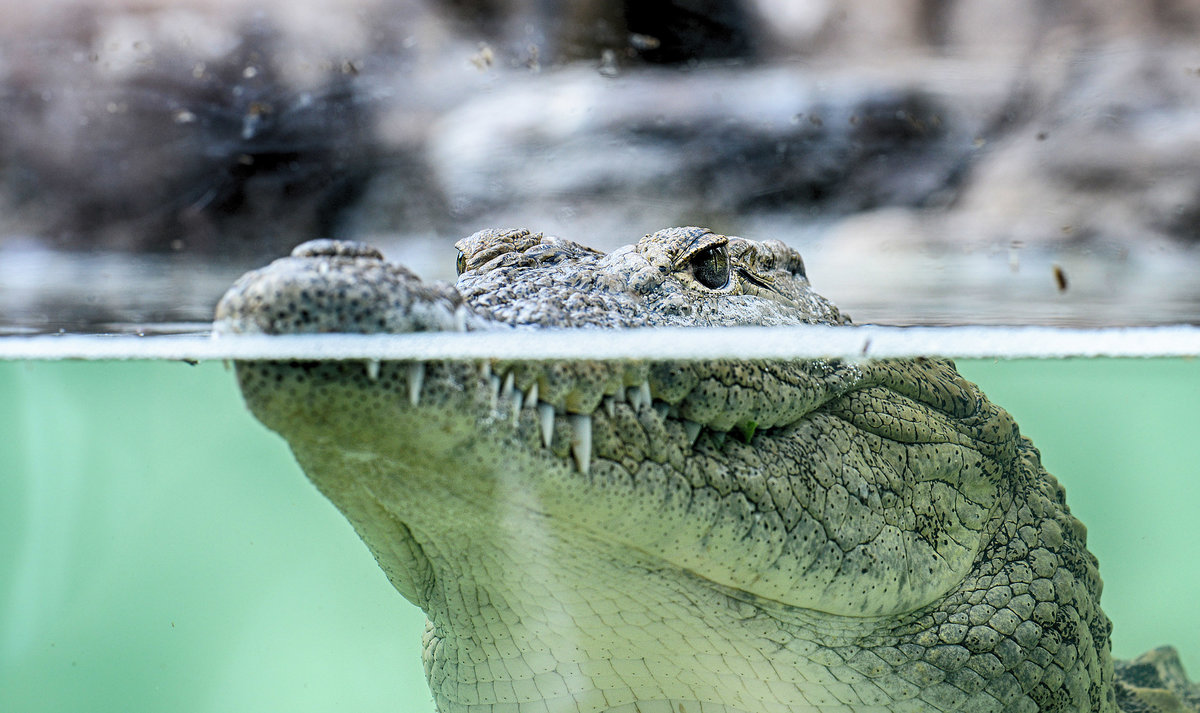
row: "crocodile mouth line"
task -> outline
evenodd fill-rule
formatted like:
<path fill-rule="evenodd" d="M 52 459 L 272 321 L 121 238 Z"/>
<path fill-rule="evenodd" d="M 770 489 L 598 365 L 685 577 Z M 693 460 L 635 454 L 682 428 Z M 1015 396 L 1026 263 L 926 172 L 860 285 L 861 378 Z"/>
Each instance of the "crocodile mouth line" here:
<path fill-rule="evenodd" d="M 473 390 L 483 396 L 483 403 L 495 425 L 507 424 L 515 431 L 528 411 L 532 413 L 541 446 L 562 455 L 564 451 L 561 440 L 565 435 L 572 465 L 583 475 L 589 474 L 593 458 L 593 418 L 599 416 L 615 419 L 619 406 L 626 406 L 637 414 L 648 408 L 664 423 L 674 421 L 680 426 L 688 448 L 693 448 L 705 432 L 719 448 L 729 437 L 748 445 L 757 437 L 767 437 L 796 426 L 816 413 L 824 413 L 829 404 L 865 385 L 851 382 L 846 388 L 831 389 L 787 421 L 771 424 L 760 424 L 750 421 L 723 427 L 686 417 L 682 412 L 685 399 L 674 403 L 658 397 L 652 388 L 650 378 L 640 378 L 633 383 L 606 390 L 590 407 L 577 408 L 558 390 L 557 396 L 547 396 L 547 390 L 522 362 L 507 362 L 495 365 L 486 360 L 477 363 L 476 380 L 461 387 L 464 394 Z M 397 385 L 401 397 L 413 409 L 432 406 L 425 397 L 425 388 L 443 361 L 397 361 L 363 360 L 363 369 L 369 383 L 378 382 L 384 365 L 390 365 L 403 380 L 403 386 Z"/>
<path fill-rule="evenodd" d="M 830 405 L 851 393 L 874 387 L 888 387 L 862 378 L 861 373 L 834 387 L 829 385 L 815 398 L 797 399 L 788 419 L 762 424 L 751 419 L 720 423 L 687 417 L 688 394 L 673 401 L 659 397 L 651 383 L 649 363 L 640 362 L 627 367 L 614 366 L 606 376 L 604 386 L 587 397 L 579 397 L 571 385 L 560 383 L 547 386 L 545 373 L 557 362 L 484 360 L 475 362 L 475 369 L 439 375 L 442 366 L 456 362 L 440 360 L 418 361 L 365 359 L 348 361 L 362 364 L 363 387 L 370 388 L 384 381 L 392 381 L 392 391 L 412 409 L 440 406 L 426 398 L 428 384 L 447 376 L 456 382 L 453 392 L 483 396 L 472 404 L 498 436 L 505 436 L 505 429 L 516 432 L 531 414 L 538 438 L 529 444 L 538 443 L 557 458 L 569 455 L 570 464 L 586 477 L 593 466 L 593 424 L 596 417 L 616 420 L 621 405 L 638 414 L 649 408 L 664 425 L 672 421 L 679 426 L 666 429 L 684 440 L 678 444 L 692 450 L 705 434 L 717 448 L 723 448 L 728 438 L 749 445 L 757 438 L 768 437 L 795 427 L 818 412 L 840 417 Z M 909 403 L 923 407 L 927 413 L 952 423 L 956 420 L 933 405 L 909 398 Z M 315 363 L 298 360 L 290 364 L 307 372 Z M 866 429 L 877 436 L 890 438 L 885 429 Z M 850 418 L 851 425 L 864 427 Z"/>

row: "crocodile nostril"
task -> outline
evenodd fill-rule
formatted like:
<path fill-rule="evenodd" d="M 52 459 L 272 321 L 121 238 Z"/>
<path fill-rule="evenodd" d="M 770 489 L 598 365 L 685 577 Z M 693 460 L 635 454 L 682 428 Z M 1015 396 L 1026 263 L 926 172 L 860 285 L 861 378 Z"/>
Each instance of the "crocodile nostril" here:
<path fill-rule="evenodd" d="M 317 239 L 302 243 L 293 249 L 291 256 L 300 258 L 315 257 L 335 257 L 368 258 L 382 261 L 384 258 L 381 252 L 372 246 L 360 242 L 329 239 Z"/>

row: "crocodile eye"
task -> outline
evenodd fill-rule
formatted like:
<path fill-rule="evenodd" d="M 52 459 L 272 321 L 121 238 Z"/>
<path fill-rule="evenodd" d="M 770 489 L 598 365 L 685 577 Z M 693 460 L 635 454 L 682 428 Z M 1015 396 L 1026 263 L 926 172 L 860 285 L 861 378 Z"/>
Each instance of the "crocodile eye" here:
<path fill-rule="evenodd" d="M 730 276 L 728 257 L 726 246 L 722 244 L 713 246 L 699 251 L 690 258 L 689 263 L 693 275 L 698 282 L 709 289 L 721 289 L 728 284 Z"/>
<path fill-rule="evenodd" d="M 456 270 L 458 275 L 460 275 L 466 271 L 466 257 L 462 250 L 457 251 L 456 266 Z"/>

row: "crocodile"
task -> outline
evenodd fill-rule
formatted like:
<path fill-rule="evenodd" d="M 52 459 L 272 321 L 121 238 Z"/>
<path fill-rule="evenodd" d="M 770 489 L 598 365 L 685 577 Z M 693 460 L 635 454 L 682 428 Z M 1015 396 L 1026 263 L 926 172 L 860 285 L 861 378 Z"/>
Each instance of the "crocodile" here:
<path fill-rule="evenodd" d="M 1199 711 L 1200 694 L 1169 647 L 1114 666 L 1097 562 L 1059 484 L 1012 418 L 942 358 L 904 359 L 686 360 L 244 360 L 235 365 L 240 388 L 254 416 L 286 439 L 307 477 L 345 514 L 397 591 L 427 614 L 422 660 L 437 710 L 443 713 L 740 713 L 887 711 Z M 754 241 L 691 227 L 662 230 L 610 253 L 526 230 L 484 230 L 457 243 L 457 284 L 427 283 L 364 243 L 319 239 L 240 279 L 218 303 L 214 333 L 266 335 L 761 325 L 850 324 L 849 318 L 811 289 L 800 254 L 779 241 Z"/>

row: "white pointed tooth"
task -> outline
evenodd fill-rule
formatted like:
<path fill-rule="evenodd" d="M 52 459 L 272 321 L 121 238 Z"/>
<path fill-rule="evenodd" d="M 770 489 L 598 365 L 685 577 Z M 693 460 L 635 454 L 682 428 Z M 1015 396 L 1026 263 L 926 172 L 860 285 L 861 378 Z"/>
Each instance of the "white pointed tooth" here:
<path fill-rule="evenodd" d="M 711 434 L 713 441 L 716 445 L 719 448 L 723 447 L 727 436 L 727 432 L 721 431 L 716 431 Z"/>
<path fill-rule="evenodd" d="M 551 404 L 545 403 L 539 403 L 538 407 L 541 423 L 542 440 L 545 447 L 549 448 L 552 442 L 554 426 L 555 409 Z"/>
<path fill-rule="evenodd" d="M 670 405 L 665 402 L 660 401 L 653 404 L 654 409 L 662 419 L 666 419 L 670 411 Z"/>
<path fill-rule="evenodd" d="M 461 332 L 466 331 L 467 317 L 468 311 L 466 305 L 460 304 L 455 310 L 453 317 L 455 330 Z"/>
<path fill-rule="evenodd" d="M 538 405 L 538 386 L 536 381 L 530 387 L 525 396 L 525 404 L 532 408 Z"/>
<path fill-rule="evenodd" d="M 500 377 L 494 374 L 489 374 L 488 378 L 490 385 L 490 401 L 494 409 L 497 406 L 502 385 L 502 381 Z"/>
<path fill-rule="evenodd" d="M 413 362 L 408 365 L 408 378 L 409 400 L 411 405 L 415 407 L 419 404 L 425 373 L 425 364 L 422 362 Z"/>
<path fill-rule="evenodd" d="M 603 405 L 606 413 L 610 419 L 615 418 L 615 402 L 612 396 L 606 396 L 603 400 Z"/>
<path fill-rule="evenodd" d="M 592 425 L 591 416 L 587 414 L 570 414 L 569 418 L 572 426 L 571 451 L 580 472 L 585 475 L 589 473 L 592 443 Z"/>
<path fill-rule="evenodd" d="M 515 388 L 511 390 L 508 396 L 512 405 L 513 414 L 519 414 L 523 406 L 524 393 L 519 389 Z"/>
<path fill-rule="evenodd" d="M 505 376 L 501 390 L 501 396 L 505 398 L 511 398 L 512 393 L 514 390 L 514 377 L 513 372 L 509 371 Z"/>
<path fill-rule="evenodd" d="M 378 381 L 380 370 L 380 361 L 376 359 L 370 359 L 365 362 L 367 376 L 372 381 Z"/>
<path fill-rule="evenodd" d="M 479 371 L 481 378 L 488 378 L 492 376 L 492 371 L 491 367 L 490 362 L 485 361 L 480 363 Z"/>
<path fill-rule="evenodd" d="M 702 429 L 702 425 L 697 422 L 689 420 L 684 420 L 683 423 L 689 443 L 694 444 L 696 441 Z"/>
<path fill-rule="evenodd" d="M 626 394 L 626 390 L 623 388 L 619 388 L 610 396 L 617 402 L 627 402 Z"/>
<path fill-rule="evenodd" d="M 634 410 L 639 410 L 644 406 L 652 406 L 653 400 L 648 382 L 644 381 L 640 386 L 628 388 L 627 397 Z"/>

